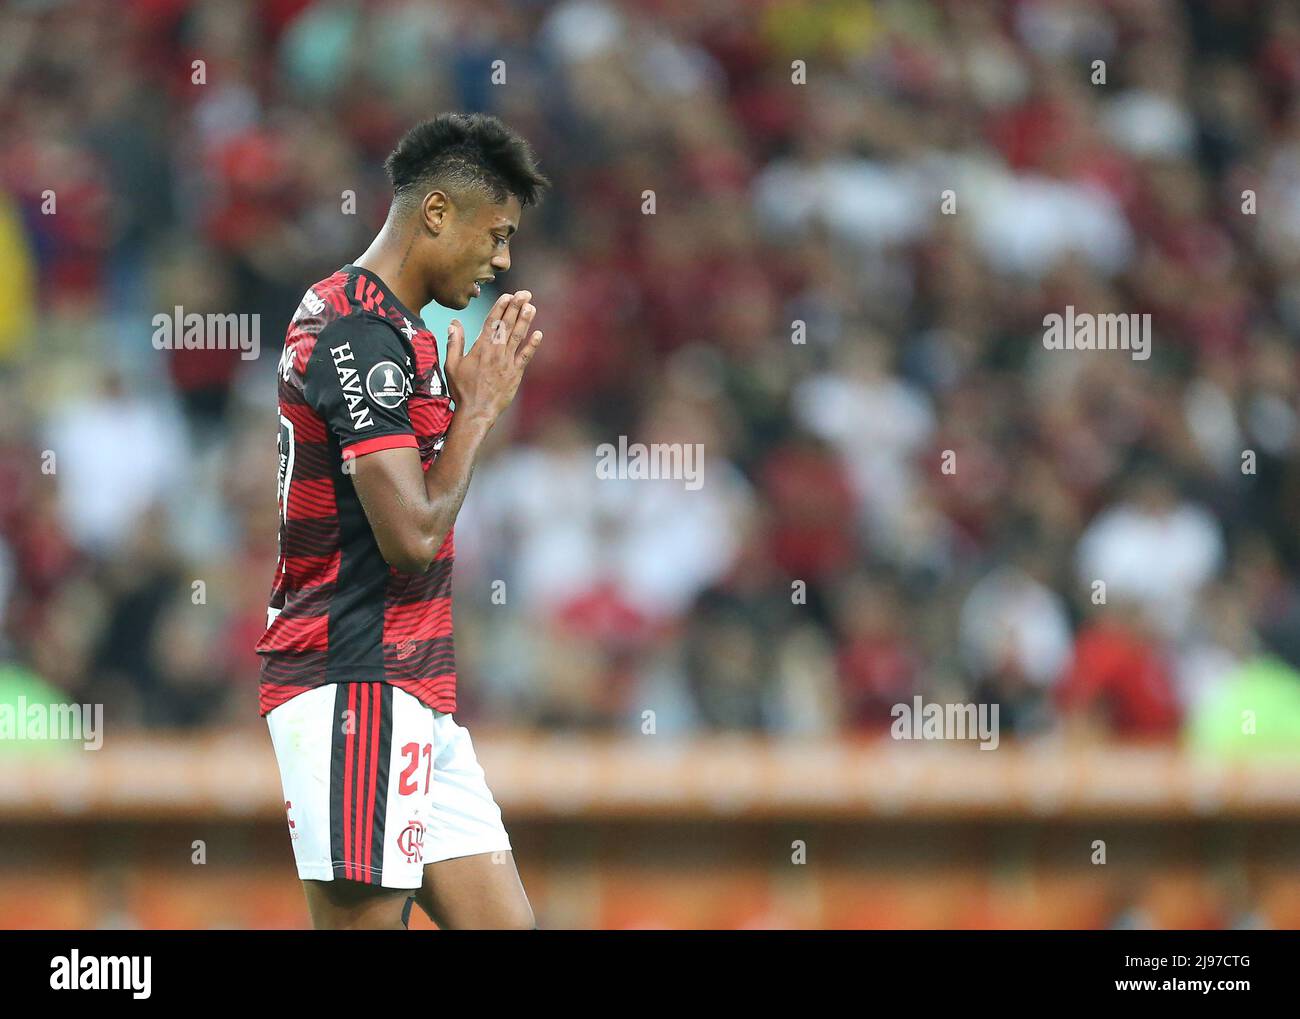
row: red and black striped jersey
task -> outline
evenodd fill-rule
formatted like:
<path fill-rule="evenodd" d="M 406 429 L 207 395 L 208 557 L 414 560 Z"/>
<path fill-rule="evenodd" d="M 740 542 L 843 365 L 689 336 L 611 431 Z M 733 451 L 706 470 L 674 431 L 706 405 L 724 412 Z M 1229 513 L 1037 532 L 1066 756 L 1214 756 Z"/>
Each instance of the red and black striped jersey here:
<path fill-rule="evenodd" d="M 456 708 L 451 592 L 454 543 L 450 530 L 428 571 L 420 575 L 399 573 L 385 562 L 354 488 L 351 459 L 370 452 L 404 446 L 417 448 L 426 472 L 440 451 L 453 414 L 433 335 L 416 314 L 402 305 L 378 277 L 362 267 L 347 265 L 307 291 L 289 327 L 278 368 L 280 544 L 266 630 L 255 648 L 262 657 L 259 706 L 262 715 L 303 691 L 329 683 L 381 681 L 399 687 L 436 710 L 452 713 Z"/>

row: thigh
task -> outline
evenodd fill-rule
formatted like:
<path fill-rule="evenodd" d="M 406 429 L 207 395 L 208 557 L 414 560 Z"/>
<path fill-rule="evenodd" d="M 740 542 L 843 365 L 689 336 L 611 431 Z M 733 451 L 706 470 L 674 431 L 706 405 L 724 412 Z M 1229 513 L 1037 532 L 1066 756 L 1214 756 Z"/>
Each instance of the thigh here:
<path fill-rule="evenodd" d="M 517 871 L 512 852 L 505 850 L 444 860 L 425 865 L 423 883 L 416 895 L 417 903 L 441 929 L 535 929 L 535 919 Z"/>
<path fill-rule="evenodd" d="M 303 885 L 313 926 L 316 930 L 406 930 L 412 893 L 406 889 L 393 889 L 347 880 L 303 880 Z"/>

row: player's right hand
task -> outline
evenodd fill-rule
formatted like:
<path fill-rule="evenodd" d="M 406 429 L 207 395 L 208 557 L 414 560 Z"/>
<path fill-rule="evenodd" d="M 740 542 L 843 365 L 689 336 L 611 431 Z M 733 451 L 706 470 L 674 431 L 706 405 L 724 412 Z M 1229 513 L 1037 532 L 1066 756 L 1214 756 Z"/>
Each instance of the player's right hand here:
<path fill-rule="evenodd" d="M 535 331 L 529 337 L 529 328 L 536 313 L 529 291 L 523 290 L 513 295 L 507 293 L 500 296 L 489 313 L 479 336 L 467 356 L 464 352 L 464 330 L 460 320 L 453 320 L 449 327 L 445 368 L 451 395 L 455 402 L 457 415 L 483 416 L 491 425 L 509 405 L 519 388 L 523 372 L 542 340 L 542 331 Z"/>

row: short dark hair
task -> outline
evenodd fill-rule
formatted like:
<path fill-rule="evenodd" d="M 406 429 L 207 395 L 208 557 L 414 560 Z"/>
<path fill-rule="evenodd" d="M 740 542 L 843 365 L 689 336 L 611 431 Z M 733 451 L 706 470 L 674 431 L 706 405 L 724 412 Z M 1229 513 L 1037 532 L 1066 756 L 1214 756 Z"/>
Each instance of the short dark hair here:
<path fill-rule="evenodd" d="M 384 163 L 385 169 L 394 187 L 394 200 L 398 202 L 422 196 L 435 186 L 453 192 L 477 192 L 499 204 L 513 194 L 523 207 L 537 203 L 550 182 L 538 169 L 534 153 L 526 141 L 497 118 L 486 114 L 444 113 L 410 128 Z"/>

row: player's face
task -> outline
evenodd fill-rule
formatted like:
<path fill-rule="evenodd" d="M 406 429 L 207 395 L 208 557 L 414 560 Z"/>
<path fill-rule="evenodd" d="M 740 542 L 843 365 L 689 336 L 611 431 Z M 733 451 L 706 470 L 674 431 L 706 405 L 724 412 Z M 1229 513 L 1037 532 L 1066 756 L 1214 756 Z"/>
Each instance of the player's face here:
<path fill-rule="evenodd" d="M 472 207 L 456 209 L 457 214 L 449 218 L 445 239 L 445 255 L 435 300 L 446 308 L 463 309 L 481 293 L 482 285 L 510 268 L 509 242 L 519 223 L 522 208 L 517 198 L 511 196 L 502 203 L 483 201 Z"/>

